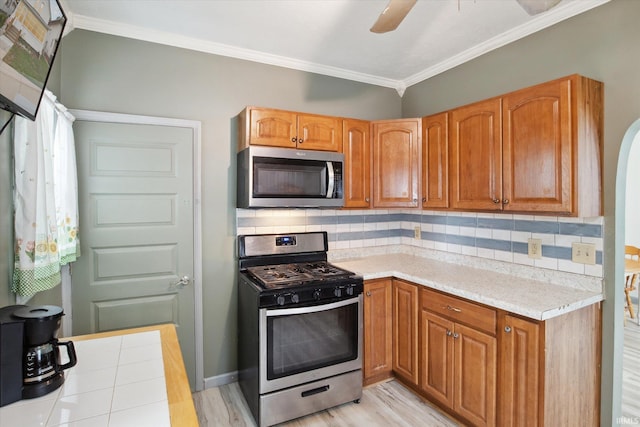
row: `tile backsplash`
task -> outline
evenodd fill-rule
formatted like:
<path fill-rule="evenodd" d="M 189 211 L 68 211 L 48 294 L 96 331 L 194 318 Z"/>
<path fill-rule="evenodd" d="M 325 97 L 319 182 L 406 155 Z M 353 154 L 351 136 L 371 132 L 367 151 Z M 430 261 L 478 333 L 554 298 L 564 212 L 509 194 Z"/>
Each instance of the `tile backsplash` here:
<path fill-rule="evenodd" d="M 602 277 L 603 217 L 579 218 L 502 214 L 405 210 L 344 210 L 320 209 L 237 209 L 237 234 L 287 233 L 292 232 L 327 231 L 330 250 L 363 248 L 390 245 L 406 245 L 536 267 L 597 277 Z M 596 265 L 587 265 L 571 262 L 571 246 L 573 242 L 592 243 L 596 246 Z M 528 238 L 537 238 L 542 240 L 542 259 L 534 259 L 527 257 Z M 420 231 L 420 238 L 415 237 L 416 226 Z"/>

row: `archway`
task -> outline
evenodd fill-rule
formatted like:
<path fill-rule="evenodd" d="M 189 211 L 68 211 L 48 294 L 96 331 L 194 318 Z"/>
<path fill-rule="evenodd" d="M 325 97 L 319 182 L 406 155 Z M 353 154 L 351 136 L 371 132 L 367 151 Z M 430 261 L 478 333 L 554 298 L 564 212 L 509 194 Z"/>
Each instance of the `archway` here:
<path fill-rule="evenodd" d="M 615 233 L 613 244 L 614 261 L 614 273 L 612 283 L 605 283 L 605 293 L 606 301 L 604 306 L 602 336 L 603 351 L 602 380 L 603 411 L 607 412 L 606 408 L 611 409 L 615 424 L 619 424 L 621 411 L 622 389 L 622 371 L 624 336 L 624 317 L 619 314 L 624 310 L 623 288 L 617 285 L 624 280 L 624 263 L 625 225 L 627 174 L 629 163 L 629 154 L 634 141 L 640 140 L 640 118 L 627 129 L 620 148 L 616 178 L 614 229 Z M 604 399 L 612 399 L 608 402 L 604 402 Z"/>

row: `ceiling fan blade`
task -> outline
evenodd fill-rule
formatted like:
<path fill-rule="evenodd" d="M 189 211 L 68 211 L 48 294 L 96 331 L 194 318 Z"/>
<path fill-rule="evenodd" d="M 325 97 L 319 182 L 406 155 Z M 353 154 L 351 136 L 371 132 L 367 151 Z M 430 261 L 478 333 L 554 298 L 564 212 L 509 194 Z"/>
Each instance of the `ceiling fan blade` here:
<path fill-rule="evenodd" d="M 546 11 L 552 8 L 558 4 L 562 0 L 516 0 L 519 5 L 530 15 L 535 15 Z"/>
<path fill-rule="evenodd" d="M 382 12 L 375 23 L 370 29 L 371 32 L 378 33 L 385 33 L 396 29 L 415 4 L 417 0 L 391 0 L 387 6 Z"/>

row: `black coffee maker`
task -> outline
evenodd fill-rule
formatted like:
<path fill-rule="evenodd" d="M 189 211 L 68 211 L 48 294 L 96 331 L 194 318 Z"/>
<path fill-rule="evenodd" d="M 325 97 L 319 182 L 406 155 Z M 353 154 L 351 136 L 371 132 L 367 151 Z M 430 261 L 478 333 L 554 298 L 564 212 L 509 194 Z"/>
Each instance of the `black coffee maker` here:
<path fill-rule="evenodd" d="M 77 361 L 74 345 L 71 341 L 59 342 L 57 336 L 63 314 L 62 308 L 50 305 L 40 306 L 17 306 L 0 308 L 0 378 L 0 407 L 7 404 L 20 399 L 28 399 L 42 396 L 60 387 L 64 382 L 64 370 L 74 366 Z M 65 347 L 69 361 L 62 365 L 59 347 Z M 20 385 L 16 376 L 17 372 L 21 373 Z"/>

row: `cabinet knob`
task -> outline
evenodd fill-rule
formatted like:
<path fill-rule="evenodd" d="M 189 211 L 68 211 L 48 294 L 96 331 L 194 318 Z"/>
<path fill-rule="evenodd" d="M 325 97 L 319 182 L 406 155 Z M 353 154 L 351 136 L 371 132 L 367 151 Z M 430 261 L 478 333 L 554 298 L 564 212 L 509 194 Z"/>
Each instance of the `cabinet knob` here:
<path fill-rule="evenodd" d="M 426 197 L 423 197 L 422 200 L 423 204 L 424 203 L 427 201 Z"/>
<path fill-rule="evenodd" d="M 452 336 L 452 332 L 449 330 L 447 330 L 446 333 L 447 336 Z"/>
<path fill-rule="evenodd" d="M 294 137 L 290 140 L 295 143 L 297 142 L 297 137 Z"/>
<path fill-rule="evenodd" d="M 494 204 L 496 204 L 500 203 L 500 199 L 496 198 L 494 198 L 493 201 Z"/>
<path fill-rule="evenodd" d="M 453 336 L 454 340 L 455 339 L 459 338 L 459 334 L 458 333 L 454 333 Z"/>
<path fill-rule="evenodd" d="M 510 333 L 511 331 L 511 327 L 509 326 L 505 326 L 504 330 L 505 330 L 506 333 Z"/>
<path fill-rule="evenodd" d="M 368 204 L 370 202 L 370 198 L 366 197 L 368 198 L 365 198 L 365 200 Z"/>
<path fill-rule="evenodd" d="M 367 297 L 370 297 L 371 295 L 371 291 L 367 291 L 366 294 Z"/>
<path fill-rule="evenodd" d="M 302 144 L 304 140 L 303 139 L 299 139 L 298 142 L 300 144 Z"/>
<path fill-rule="evenodd" d="M 414 198 L 412 202 L 414 204 L 412 205 L 416 205 L 416 207 L 418 203 L 418 199 L 416 198 Z"/>
<path fill-rule="evenodd" d="M 509 199 L 504 199 L 503 202 L 503 204 L 508 204 L 509 203 Z"/>

